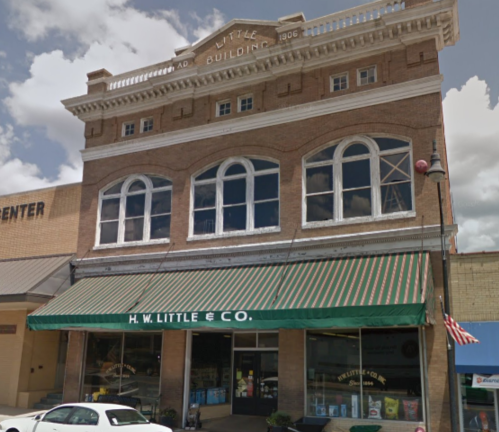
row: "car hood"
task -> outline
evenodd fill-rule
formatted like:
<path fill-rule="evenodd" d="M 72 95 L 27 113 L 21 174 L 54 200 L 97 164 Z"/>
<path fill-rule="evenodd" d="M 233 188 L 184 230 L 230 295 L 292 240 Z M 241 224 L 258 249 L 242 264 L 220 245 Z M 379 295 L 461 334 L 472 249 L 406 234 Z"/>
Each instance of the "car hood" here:
<path fill-rule="evenodd" d="M 32 417 L 16 417 L 9 419 L 1 421 L 0 423 L 2 431 L 7 430 L 10 428 L 14 428 L 19 430 L 21 432 L 27 430 L 28 426 L 33 425 L 34 420 L 34 416 L 30 416 Z"/>

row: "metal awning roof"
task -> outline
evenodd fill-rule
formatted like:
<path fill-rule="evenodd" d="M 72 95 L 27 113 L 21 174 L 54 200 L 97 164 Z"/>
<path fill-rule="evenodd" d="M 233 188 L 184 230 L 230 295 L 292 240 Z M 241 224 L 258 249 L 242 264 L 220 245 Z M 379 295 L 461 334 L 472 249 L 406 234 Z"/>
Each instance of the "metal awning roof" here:
<path fill-rule="evenodd" d="M 32 301 L 34 297 L 40 297 L 45 301 L 53 296 L 58 289 L 61 294 L 70 284 L 68 276 L 70 272 L 69 263 L 74 255 L 63 255 L 57 256 L 0 261 L 0 302 L 21 302 L 26 300 L 28 295 Z"/>
<path fill-rule="evenodd" d="M 31 329 L 90 328 L 143 330 L 201 328 L 303 328 L 408 325 L 421 325 L 427 322 L 427 298 L 433 307 L 431 267 L 428 253 L 405 253 L 389 255 L 370 256 L 262 265 L 180 271 L 152 274 L 111 276 L 83 279 L 63 294 L 29 316 L 28 323 Z"/>

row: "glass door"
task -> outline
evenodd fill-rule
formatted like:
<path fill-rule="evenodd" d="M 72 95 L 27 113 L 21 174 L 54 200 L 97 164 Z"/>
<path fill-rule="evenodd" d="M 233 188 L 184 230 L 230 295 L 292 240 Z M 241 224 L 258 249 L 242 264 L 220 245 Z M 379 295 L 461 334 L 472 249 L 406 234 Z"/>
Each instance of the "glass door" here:
<path fill-rule="evenodd" d="M 233 414 L 256 415 L 267 416 L 271 414 L 273 410 L 277 410 L 278 390 L 278 352 L 270 351 L 234 351 L 234 385 Z"/>

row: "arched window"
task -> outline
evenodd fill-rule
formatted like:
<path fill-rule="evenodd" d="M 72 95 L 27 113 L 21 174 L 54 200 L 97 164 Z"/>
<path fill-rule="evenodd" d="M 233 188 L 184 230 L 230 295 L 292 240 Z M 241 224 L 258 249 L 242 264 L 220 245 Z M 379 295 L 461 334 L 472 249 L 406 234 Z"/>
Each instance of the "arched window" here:
<path fill-rule="evenodd" d="M 191 227 L 190 232 L 191 236 L 231 235 L 229 233 L 252 232 L 256 233 L 274 229 L 279 226 L 279 167 L 277 163 L 260 159 L 259 158 L 232 158 L 219 165 L 208 169 L 193 178 Z"/>
<path fill-rule="evenodd" d="M 168 240 L 170 235 L 172 182 L 162 177 L 147 175 L 134 175 L 101 191 L 99 201 L 99 211 L 97 237 L 96 245 L 105 245 L 140 244 L 146 242 L 163 242 Z"/>
<path fill-rule="evenodd" d="M 303 218 L 305 225 L 320 226 L 341 222 L 374 220 L 383 218 L 402 217 L 412 214 L 414 206 L 411 153 L 410 142 L 394 138 L 378 137 L 356 136 L 338 142 L 309 156 L 304 159 L 304 195 Z"/>

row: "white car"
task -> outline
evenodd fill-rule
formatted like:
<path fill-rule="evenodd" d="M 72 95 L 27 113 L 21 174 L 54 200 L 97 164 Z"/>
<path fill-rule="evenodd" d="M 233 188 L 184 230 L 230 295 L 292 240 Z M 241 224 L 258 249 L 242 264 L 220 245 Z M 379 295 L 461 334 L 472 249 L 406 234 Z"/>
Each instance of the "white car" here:
<path fill-rule="evenodd" d="M 0 422 L 0 431 L 15 432 L 98 432 L 104 431 L 111 432 L 173 432 L 170 428 L 149 422 L 144 416 L 134 409 L 126 406 L 100 403 L 75 403 L 61 405 L 43 414 L 32 417 L 17 417 Z"/>

